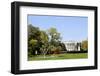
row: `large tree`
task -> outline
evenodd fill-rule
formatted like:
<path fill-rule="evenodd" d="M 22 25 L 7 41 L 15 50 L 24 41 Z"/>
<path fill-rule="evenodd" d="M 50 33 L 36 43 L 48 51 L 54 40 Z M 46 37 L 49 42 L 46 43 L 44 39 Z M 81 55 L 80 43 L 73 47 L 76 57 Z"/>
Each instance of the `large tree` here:
<path fill-rule="evenodd" d="M 40 37 L 41 33 L 38 27 L 34 27 L 33 25 L 28 25 L 28 55 L 31 56 L 36 54 L 39 53 L 39 48 L 37 47 L 39 47 L 41 43 L 38 41 L 40 41 Z"/>
<path fill-rule="evenodd" d="M 38 27 L 34 27 L 33 25 L 28 25 L 28 52 L 30 56 L 33 55 L 46 53 L 45 54 L 47 53 L 43 51 L 45 50 L 46 52 L 47 50 L 48 49 L 44 47 L 43 48 L 44 44 L 47 48 L 47 45 L 49 39 L 47 38 L 49 38 L 45 31 L 40 30 Z M 42 49 L 42 50 L 41 51 L 41 49 Z"/>
<path fill-rule="evenodd" d="M 53 28 L 48 29 L 48 31 L 47 31 L 49 35 L 51 44 L 55 46 L 58 45 L 61 39 L 60 34 L 57 30 L 58 29 L 51 27 Z"/>
<path fill-rule="evenodd" d="M 42 45 L 41 45 L 40 49 L 41 53 L 44 57 L 45 59 L 45 55 L 48 53 L 49 49 L 48 48 L 49 44 L 48 46 L 49 42 L 48 44 L 49 38 L 45 31 L 41 31 L 41 33 L 40 37 Z"/>
<path fill-rule="evenodd" d="M 83 40 L 85 41 L 82 41 L 81 45 L 81 49 L 84 51 L 88 51 L 88 40 Z"/>
<path fill-rule="evenodd" d="M 31 39 L 29 42 L 28 47 L 28 51 L 30 56 L 36 54 L 37 54 L 37 52 L 36 48 L 38 44 L 38 41 L 34 39 Z"/>
<path fill-rule="evenodd" d="M 40 31 L 38 27 L 35 27 L 30 24 L 29 26 L 28 24 L 28 39 L 31 40 L 29 39 L 34 39 L 39 40 L 40 38 Z"/>
<path fill-rule="evenodd" d="M 47 54 L 51 54 L 52 52 L 56 52 L 56 53 L 62 50 L 61 48 L 62 48 L 61 44 L 60 40 L 61 41 L 60 33 L 58 32 L 56 28 L 52 28 L 48 29 L 48 31 L 41 30 L 37 27 L 35 27 L 32 25 L 28 25 L 28 52 L 29 56 L 40 54 L 42 54 L 45 59 L 45 55 Z"/>
<path fill-rule="evenodd" d="M 47 32 L 49 36 L 49 41 L 50 45 L 49 46 L 51 49 L 51 51 L 55 53 L 57 51 L 61 51 L 61 45 L 60 47 L 61 40 L 60 33 L 56 30 L 58 29 L 51 27 L 53 28 L 48 29 Z M 53 48 L 51 48 L 51 47 L 52 47 Z"/>

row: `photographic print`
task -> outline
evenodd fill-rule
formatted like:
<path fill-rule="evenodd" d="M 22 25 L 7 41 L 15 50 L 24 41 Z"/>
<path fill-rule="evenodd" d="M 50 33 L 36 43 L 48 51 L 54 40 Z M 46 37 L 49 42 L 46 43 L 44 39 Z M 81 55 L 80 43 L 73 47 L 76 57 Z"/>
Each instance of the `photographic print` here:
<path fill-rule="evenodd" d="M 81 59 L 88 58 L 88 17 L 80 16 L 64 16 L 42 15 L 32 15 L 32 14 L 27 16 L 28 26 L 28 61 L 41 60 L 50 60 L 67 59 Z"/>
<path fill-rule="evenodd" d="M 11 5 L 11 73 L 16 74 L 36 73 L 52 72 L 67 71 L 82 70 L 97 69 L 97 7 L 95 6 L 90 6 L 72 5 L 56 4 L 42 3 L 22 2 L 12 2 Z"/>

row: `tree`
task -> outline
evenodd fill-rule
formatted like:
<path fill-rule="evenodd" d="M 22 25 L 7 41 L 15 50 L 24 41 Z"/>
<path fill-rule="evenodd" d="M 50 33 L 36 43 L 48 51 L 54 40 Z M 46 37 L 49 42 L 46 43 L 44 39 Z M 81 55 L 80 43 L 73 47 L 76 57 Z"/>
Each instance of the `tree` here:
<path fill-rule="evenodd" d="M 29 42 L 29 43 L 31 47 L 28 48 L 30 48 L 29 53 L 29 55 L 37 54 L 37 52 L 36 47 L 38 43 L 37 40 L 33 39 L 32 38 Z"/>
<path fill-rule="evenodd" d="M 41 31 L 40 34 L 41 32 L 40 36 L 41 42 L 44 44 L 48 42 L 49 38 L 45 31 Z"/>
<path fill-rule="evenodd" d="M 45 44 L 41 46 L 43 47 L 40 48 L 41 54 L 42 54 L 45 59 L 46 57 L 46 55 L 48 51 L 49 51 L 47 47 L 49 47 Z"/>
<path fill-rule="evenodd" d="M 82 41 L 81 45 L 81 49 L 84 51 L 88 51 L 88 42 L 89 41 L 86 40 Z"/>
<path fill-rule="evenodd" d="M 31 40 L 29 39 L 34 39 L 39 40 L 40 38 L 40 31 L 38 27 L 35 27 L 30 24 L 29 26 L 28 24 L 28 39 Z"/>
<path fill-rule="evenodd" d="M 57 30 L 56 28 L 50 28 L 50 30 L 49 28 L 47 32 L 49 36 L 49 43 L 50 43 L 49 47 L 51 48 L 51 52 L 54 53 L 58 51 L 58 52 L 61 51 L 61 45 L 60 47 L 61 39 L 60 34 Z"/>
<path fill-rule="evenodd" d="M 37 40 L 33 39 L 31 39 L 29 43 L 33 46 L 37 45 Z"/>
<path fill-rule="evenodd" d="M 49 38 L 45 31 L 41 31 L 41 35 L 40 35 L 42 46 L 40 48 L 41 53 L 44 57 L 45 58 L 46 53 L 47 55 L 48 49 L 48 42 Z"/>
<path fill-rule="evenodd" d="M 39 53 L 39 49 L 40 43 L 39 44 L 40 38 L 40 33 L 41 35 L 39 28 L 37 27 L 35 27 L 30 24 L 29 26 L 28 24 L 28 55 L 31 56 L 36 54 Z"/>
<path fill-rule="evenodd" d="M 59 32 L 55 29 L 57 28 L 52 28 L 48 29 L 48 34 L 50 38 L 50 41 L 52 45 L 57 46 L 57 43 L 58 45 L 61 39 L 60 34 L 61 33 L 57 33 Z"/>
<path fill-rule="evenodd" d="M 62 51 L 66 51 L 67 50 L 65 44 L 64 43 L 60 43 L 60 44 Z"/>
<path fill-rule="evenodd" d="M 58 33 L 57 29 L 52 27 L 49 29 L 48 30 L 48 34 L 49 34 L 51 39 L 58 40 L 60 39 L 60 33 Z"/>
<path fill-rule="evenodd" d="M 57 30 L 56 28 L 51 28 L 46 31 L 42 30 L 39 29 L 39 28 L 32 25 L 28 25 L 28 52 L 29 56 L 33 56 L 38 54 L 42 54 L 45 59 L 46 55 L 47 54 L 51 54 L 51 52 L 58 52 L 62 50 L 61 41 L 60 43 L 61 39 L 60 34 Z"/>

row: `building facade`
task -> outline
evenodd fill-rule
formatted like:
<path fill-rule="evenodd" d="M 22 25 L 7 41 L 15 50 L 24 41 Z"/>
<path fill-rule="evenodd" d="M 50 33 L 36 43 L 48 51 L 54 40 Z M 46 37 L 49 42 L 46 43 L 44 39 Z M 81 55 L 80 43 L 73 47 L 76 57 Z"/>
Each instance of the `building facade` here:
<path fill-rule="evenodd" d="M 80 51 L 81 46 L 80 42 L 70 41 L 67 41 L 63 42 L 65 45 L 67 51 Z"/>

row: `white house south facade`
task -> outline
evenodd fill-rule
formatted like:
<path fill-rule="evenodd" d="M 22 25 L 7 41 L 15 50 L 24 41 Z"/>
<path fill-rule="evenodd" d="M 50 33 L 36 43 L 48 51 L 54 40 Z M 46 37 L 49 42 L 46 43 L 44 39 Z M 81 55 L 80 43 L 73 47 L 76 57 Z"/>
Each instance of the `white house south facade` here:
<path fill-rule="evenodd" d="M 80 49 L 81 47 L 80 42 L 70 41 L 65 41 L 63 42 L 65 46 L 67 51 L 82 51 Z"/>

